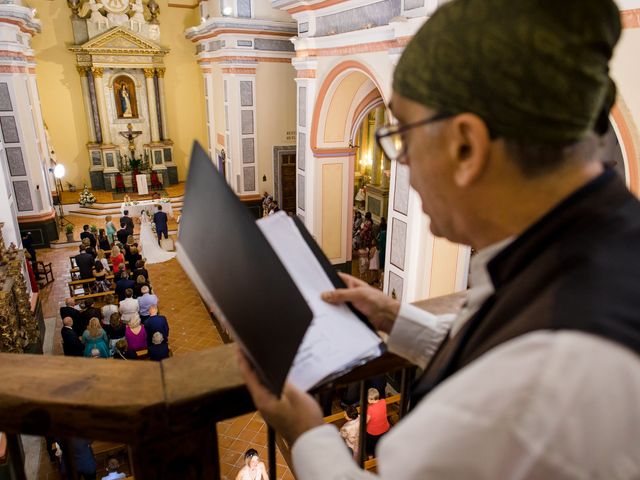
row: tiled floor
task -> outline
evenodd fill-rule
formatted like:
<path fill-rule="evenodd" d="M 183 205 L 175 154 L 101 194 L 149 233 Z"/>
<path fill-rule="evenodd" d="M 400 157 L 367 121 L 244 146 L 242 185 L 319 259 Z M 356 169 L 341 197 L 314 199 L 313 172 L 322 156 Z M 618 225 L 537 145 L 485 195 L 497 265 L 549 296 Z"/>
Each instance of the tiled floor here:
<path fill-rule="evenodd" d="M 196 290 L 176 260 L 160 264 L 148 265 L 150 280 L 159 299 L 159 307 L 170 323 L 170 345 L 175 355 L 183 355 L 187 353 L 221 345 L 223 342 L 212 322 L 209 315 Z M 266 463 L 266 426 L 257 413 L 253 413 L 222 422 L 218 426 L 220 459 L 222 479 L 233 480 L 243 464 L 243 454 L 249 448 L 255 448 Z M 62 354 L 60 331 L 61 323 L 59 316 L 59 309 L 68 295 L 67 283 L 69 279 L 69 256 L 77 252 L 77 247 L 70 248 L 38 250 L 38 260 L 51 262 L 55 281 L 40 291 L 45 317 L 56 317 L 57 321 L 54 336 L 53 354 Z M 59 474 L 44 452 L 41 456 L 39 480 L 59 480 Z M 280 452 L 277 453 L 278 479 L 294 479 Z"/>

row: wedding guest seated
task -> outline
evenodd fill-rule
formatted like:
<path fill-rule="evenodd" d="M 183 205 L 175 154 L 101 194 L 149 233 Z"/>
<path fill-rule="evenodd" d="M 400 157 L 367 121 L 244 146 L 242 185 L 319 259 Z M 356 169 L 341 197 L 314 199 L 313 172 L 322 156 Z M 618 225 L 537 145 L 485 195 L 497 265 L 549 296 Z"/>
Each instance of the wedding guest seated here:
<path fill-rule="evenodd" d="M 148 347 L 149 358 L 154 361 L 160 361 L 164 359 L 169 358 L 170 354 L 168 344 L 165 340 L 161 332 L 155 332 L 152 337 Z"/>
<path fill-rule="evenodd" d="M 113 246 L 110 258 L 112 266 L 114 272 L 118 272 L 120 270 L 120 266 L 125 264 L 124 254 L 120 250 L 120 248 L 116 246 Z"/>
<path fill-rule="evenodd" d="M 127 342 L 125 338 L 120 338 L 115 344 L 113 355 L 113 359 L 123 360 L 127 360 L 132 359 L 130 354 L 129 354 Z"/>
<path fill-rule="evenodd" d="M 134 314 L 126 328 L 125 337 L 127 341 L 128 347 L 132 352 L 136 352 L 136 356 L 139 358 L 144 355 L 143 352 L 148 349 L 146 332 L 138 314 Z"/>
<path fill-rule="evenodd" d="M 85 252 L 91 255 L 94 261 L 95 261 L 97 256 L 97 252 L 96 249 L 90 246 L 89 246 L 85 248 Z"/>
<path fill-rule="evenodd" d="M 119 242 L 124 245 L 126 242 L 129 235 L 129 231 L 126 228 L 122 227 L 116 233 L 116 237 Z"/>
<path fill-rule="evenodd" d="M 90 231 L 90 229 L 89 225 L 83 225 L 83 231 L 80 235 L 80 238 L 82 242 L 84 239 L 88 239 L 90 244 L 92 248 L 95 248 L 97 244 L 97 241 L 94 235 Z"/>
<path fill-rule="evenodd" d="M 102 317 L 102 321 L 103 325 L 109 325 L 110 323 L 111 316 L 119 311 L 118 307 L 115 303 L 115 299 L 113 295 L 107 295 L 105 298 L 105 305 L 101 309 Z"/>
<path fill-rule="evenodd" d="M 111 249 L 111 245 L 108 237 L 106 233 L 105 229 L 99 229 L 98 241 L 98 245 L 99 249 L 104 250 L 106 251 Z"/>
<path fill-rule="evenodd" d="M 126 325 L 122 322 L 121 317 L 119 313 L 114 313 L 111 317 L 111 323 L 108 325 L 104 325 L 103 327 L 109 338 L 109 347 L 111 352 L 113 352 L 118 341 L 125 337 L 126 329 Z"/>
<path fill-rule="evenodd" d="M 65 306 L 60 308 L 60 316 L 63 320 L 66 317 L 71 317 L 75 323 L 80 321 L 81 315 L 79 307 L 77 306 L 74 297 L 70 297 L 65 300 Z"/>
<path fill-rule="evenodd" d="M 145 323 L 145 328 L 147 332 L 148 338 L 148 342 L 150 343 L 152 336 L 157 332 L 162 333 L 164 339 L 167 344 L 169 340 L 169 327 L 168 322 L 165 316 L 159 314 L 157 305 L 152 305 L 154 306 L 149 307 L 149 317 Z"/>
<path fill-rule="evenodd" d="M 128 251 L 128 254 L 125 254 L 125 259 L 127 263 L 130 267 L 131 269 L 136 263 L 136 262 L 142 259 L 142 257 L 136 244 L 132 245 L 131 245 Z"/>
<path fill-rule="evenodd" d="M 119 269 L 116 271 L 114 271 L 114 276 L 113 280 L 116 285 L 118 281 L 122 278 L 122 274 L 126 271 L 124 263 L 122 264 L 120 264 Z"/>
<path fill-rule="evenodd" d="M 121 273 L 120 278 L 116 283 L 115 292 L 121 302 L 125 297 L 125 292 L 127 289 L 131 289 L 133 295 L 133 290 L 135 286 L 135 282 L 129 279 L 129 277 L 126 271 Z"/>
<path fill-rule="evenodd" d="M 142 290 L 144 286 L 148 287 L 148 288 L 151 293 L 151 287 L 150 283 L 148 283 L 143 275 L 139 275 L 136 277 L 136 284 L 134 288 L 134 298 L 139 298 L 143 294 Z"/>
<path fill-rule="evenodd" d="M 125 253 L 125 259 L 127 254 L 132 246 L 137 246 L 137 244 L 135 241 L 133 234 L 129 234 L 124 245 Z"/>
<path fill-rule="evenodd" d="M 86 357 L 93 357 L 92 350 L 98 350 L 100 358 L 109 358 L 110 354 L 108 345 L 109 341 L 105 331 L 102 327 L 98 318 L 94 317 L 89 321 L 89 324 L 82 336 L 82 342 L 85 346 L 84 355 Z"/>
<path fill-rule="evenodd" d="M 102 316 L 101 309 L 94 307 L 94 303 L 93 299 L 89 298 L 84 301 L 84 308 L 81 312 L 81 319 L 80 324 L 76 330 L 76 332 L 80 331 L 79 336 L 82 336 L 89 323 L 90 319 L 95 317 L 101 320 Z"/>
<path fill-rule="evenodd" d="M 92 273 L 94 262 L 94 258 L 91 254 L 91 249 L 86 248 L 74 257 L 77 268 L 78 267 L 81 279 L 87 279 L 93 277 L 93 273 Z"/>
<path fill-rule="evenodd" d="M 106 271 L 109 272 L 110 270 L 109 262 L 106 256 L 105 252 L 110 252 L 110 249 L 105 250 L 101 249 L 98 249 L 96 253 L 96 257 L 95 261 L 97 261 L 101 262 Z"/>
<path fill-rule="evenodd" d="M 155 295 L 150 293 L 149 287 L 146 285 L 141 286 L 141 295 L 138 299 L 139 307 L 139 314 L 143 323 L 144 324 L 150 315 L 150 307 L 158 305 L 158 297 Z M 145 277 L 141 276 L 138 278 L 138 282 Z"/>
<path fill-rule="evenodd" d="M 107 278 L 107 272 L 101 262 L 96 260 L 94 264 L 93 275 L 95 279 L 93 290 L 96 292 L 108 292 L 111 288 L 111 284 Z"/>
<path fill-rule="evenodd" d="M 128 476 L 124 473 L 119 473 L 120 465 L 117 459 L 112 457 L 108 461 L 106 469 L 108 475 L 104 476 L 101 480 L 116 480 L 125 478 Z"/>
<path fill-rule="evenodd" d="M 347 421 L 340 429 L 340 434 L 347 446 L 351 451 L 355 460 L 358 456 L 359 436 L 360 420 L 358 411 L 354 405 L 350 405 L 346 407 L 344 415 Z"/>
<path fill-rule="evenodd" d="M 145 267 L 145 263 L 146 263 L 144 259 L 142 259 L 137 261 L 135 265 L 135 269 L 133 272 L 133 278 L 137 279 L 140 275 L 144 276 L 146 282 L 150 281 L 149 280 L 149 275 L 147 270 Z"/>
<path fill-rule="evenodd" d="M 126 323 L 130 322 L 133 317 L 138 315 L 139 309 L 139 305 L 137 300 L 133 298 L 133 291 L 130 287 L 125 290 L 125 298 L 120 302 L 119 307 L 119 311 L 123 322 Z"/>
<path fill-rule="evenodd" d="M 65 356 L 84 356 L 84 346 L 80 340 L 79 337 L 73 329 L 73 319 L 70 317 L 63 317 L 63 326 L 61 330 L 61 334 L 63 343 L 63 351 Z"/>

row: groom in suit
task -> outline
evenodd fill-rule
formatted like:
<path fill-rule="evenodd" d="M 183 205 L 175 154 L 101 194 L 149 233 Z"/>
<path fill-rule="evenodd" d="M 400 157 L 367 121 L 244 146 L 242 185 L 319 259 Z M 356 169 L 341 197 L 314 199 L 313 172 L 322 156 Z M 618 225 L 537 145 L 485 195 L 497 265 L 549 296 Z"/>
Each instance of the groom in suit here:
<path fill-rule="evenodd" d="M 155 222 L 157 237 L 158 235 L 158 242 L 160 242 L 163 233 L 165 238 L 168 238 L 168 228 L 167 224 L 168 218 L 166 213 L 162 211 L 162 206 L 158 204 L 158 211 L 154 214 L 153 219 L 154 224 Z"/>

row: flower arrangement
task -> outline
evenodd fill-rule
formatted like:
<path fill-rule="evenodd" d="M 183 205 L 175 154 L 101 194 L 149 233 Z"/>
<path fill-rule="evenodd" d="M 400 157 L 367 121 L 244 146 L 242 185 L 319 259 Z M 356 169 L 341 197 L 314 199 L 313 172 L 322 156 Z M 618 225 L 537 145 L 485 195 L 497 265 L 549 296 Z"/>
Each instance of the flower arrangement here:
<path fill-rule="evenodd" d="M 83 191 L 80 193 L 79 204 L 82 206 L 91 205 L 95 203 L 96 199 L 93 193 L 89 191 L 88 186 L 84 185 Z"/>
<path fill-rule="evenodd" d="M 166 197 L 162 197 L 160 200 L 160 203 L 170 203 L 170 198 Z"/>

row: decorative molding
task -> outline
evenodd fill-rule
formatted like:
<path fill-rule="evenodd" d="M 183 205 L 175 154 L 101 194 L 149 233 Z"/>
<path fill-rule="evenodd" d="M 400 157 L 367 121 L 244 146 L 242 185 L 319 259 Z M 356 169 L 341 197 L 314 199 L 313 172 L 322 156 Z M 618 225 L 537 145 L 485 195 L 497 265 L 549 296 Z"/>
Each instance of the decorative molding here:
<path fill-rule="evenodd" d="M 640 28 L 640 9 L 633 9 L 621 11 L 621 20 L 623 28 L 627 29 L 636 28 Z"/>
<path fill-rule="evenodd" d="M 78 72 L 81 77 L 86 77 L 90 68 L 90 67 L 85 66 L 81 66 L 77 65 L 76 68 Z"/>
<path fill-rule="evenodd" d="M 291 63 L 293 58 L 287 57 L 265 57 L 243 56 L 230 56 L 224 56 L 208 57 L 199 59 L 197 63 L 204 64 L 210 63 L 231 62 L 258 63 L 264 62 L 271 63 Z"/>
<path fill-rule="evenodd" d="M 164 78 L 166 70 L 165 68 L 156 68 L 156 71 L 159 78 Z"/>
<path fill-rule="evenodd" d="M 399 48 L 403 48 L 408 44 L 412 37 L 406 36 L 391 40 L 386 40 L 382 41 L 335 47 L 311 49 L 301 49 L 296 51 L 296 57 L 300 58 L 315 57 L 338 56 L 384 51 Z"/>
<path fill-rule="evenodd" d="M 316 70 L 314 69 L 305 69 L 301 70 L 297 70 L 296 78 L 316 78 Z"/>
<path fill-rule="evenodd" d="M 144 68 L 143 70 L 145 78 L 154 78 L 155 74 L 155 69 L 153 68 Z"/>
<path fill-rule="evenodd" d="M 256 68 L 222 68 L 222 73 L 231 74 L 242 74 L 255 75 L 256 73 Z"/>
<path fill-rule="evenodd" d="M 321 9 L 342 3 L 343 3 L 347 0 L 326 0 L 310 5 L 304 5 L 296 7 L 291 8 L 286 10 L 289 14 L 293 15 L 293 14 L 305 11 L 312 11 Z"/>
<path fill-rule="evenodd" d="M 104 68 L 100 67 L 91 67 L 91 71 L 94 77 L 98 78 L 102 78 L 104 74 Z"/>
<path fill-rule="evenodd" d="M 168 7 L 175 8 L 180 8 L 193 9 L 198 8 L 199 4 L 199 2 L 196 3 L 192 5 L 180 4 L 172 3 L 168 3 Z"/>
<path fill-rule="evenodd" d="M 126 28 L 118 26 L 92 39 L 81 45 L 74 45 L 68 49 L 77 54 L 104 55 L 116 55 L 129 56 L 133 55 L 150 56 L 164 56 L 170 51 L 133 32 Z"/>

